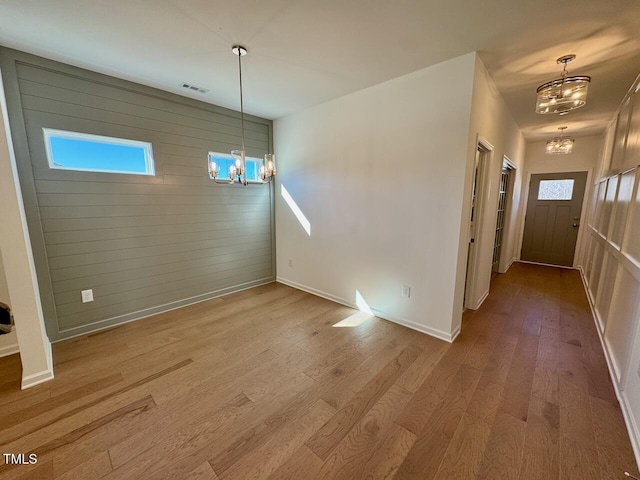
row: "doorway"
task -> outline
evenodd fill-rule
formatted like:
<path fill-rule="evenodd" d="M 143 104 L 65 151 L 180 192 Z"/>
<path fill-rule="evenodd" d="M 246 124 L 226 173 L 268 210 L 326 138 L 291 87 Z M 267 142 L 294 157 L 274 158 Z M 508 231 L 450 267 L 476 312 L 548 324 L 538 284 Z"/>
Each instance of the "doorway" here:
<path fill-rule="evenodd" d="M 494 243 L 492 262 L 492 275 L 498 273 L 502 252 L 502 248 L 507 220 L 507 216 L 510 207 L 509 202 L 511 183 L 511 178 L 514 168 L 504 159 L 502 168 L 499 186 L 498 201 L 498 205 Z"/>
<path fill-rule="evenodd" d="M 523 244 L 521 254 L 521 260 L 537 263 L 571 267 L 573 263 L 580 223 L 580 219 L 586 184 L 587 172 L 573 172 L 567 173 L 535 174 L 531 176 L 523 237 Z"/>
<path fill-rule="evenodd" d="M 478 257 L 477 253 L 477 249 L 479 241 L 480 226 L 482 225 L 482 217 L 483 199 L 485 187 L 487 166 L 490 165 L 491 156 L 493 151 L 493 146 L 479 137 L 474 161 L 474 166 L 473 179 L 471 191 L 472 195 L 469 225 L 468 251 L 463 306 L 466 308 L 474 310 L 478 308 L 483 299 L 478 299 L 475 290 Z"/>

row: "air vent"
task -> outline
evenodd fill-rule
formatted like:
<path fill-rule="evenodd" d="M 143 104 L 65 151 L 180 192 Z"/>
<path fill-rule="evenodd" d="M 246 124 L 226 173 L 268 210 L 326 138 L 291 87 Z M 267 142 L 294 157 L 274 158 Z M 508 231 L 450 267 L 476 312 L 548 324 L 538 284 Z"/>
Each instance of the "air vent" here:
<path fill-rule="evenodd" d="M 182 83 L 181 86 L 186 89 L 200 93 L 206 94 L 210 90 L 190 84 L 186 83 Z"/>

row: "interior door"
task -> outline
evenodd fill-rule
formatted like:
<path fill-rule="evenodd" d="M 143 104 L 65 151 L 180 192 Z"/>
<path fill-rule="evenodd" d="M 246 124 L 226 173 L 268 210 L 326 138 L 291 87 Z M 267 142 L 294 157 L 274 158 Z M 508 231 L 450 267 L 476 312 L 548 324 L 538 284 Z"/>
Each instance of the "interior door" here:
<path fill-rule="evenodd" d="M 521 256 L 522 260 L 540 263 L 565 266 L 572 266 L 575 252 L 587 176 L 587 172 L 574 172 L 570 173 L 542 174 L 532 175 L 530 184 Z"/>
<path fill-rule="evenodd" d="M 476 230 L 480 193 L 480 179 L 482 175 L 481 171 L 483 158 L 483 150 L 479 146 L 476 151 L 474 162 L 474 175 L 472 187 L 472 195 L 469 228 L 469 241 L 468 248 L 467 265 L 465 281 L 464 299 L 463 303 L 466 309 L 468 299 L 472 297 L 470 290 L 471 288 L 471 280 L 474 274 L 475 256 L 475 244 Z"/>
<path fill-rule="evenodd" d="M 506 223 L 506 217 L 508 209 L 508 196 L 510 185 L 510 176 L 512 168 L 504 161 L 501 174 L 496 225 L 496 231 L 494 241 L 494 246 L 492 264 L 492 272 L 498 272 L 501 256 L 501 249 L 504 238 L 504 231 Z"/>

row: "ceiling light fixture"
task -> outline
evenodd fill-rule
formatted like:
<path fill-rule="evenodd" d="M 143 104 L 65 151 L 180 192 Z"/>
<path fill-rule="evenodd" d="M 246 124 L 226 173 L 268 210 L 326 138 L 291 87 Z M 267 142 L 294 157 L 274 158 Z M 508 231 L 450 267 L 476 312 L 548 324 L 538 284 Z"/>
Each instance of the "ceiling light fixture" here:
<path fill-rule="evenodd" d="M 210 178 L 216 183 L 223 184 L 247 185 L 252 184 L 266 184 L 272 181 L 276 173 L 275 154 L 271 153 L 265 154 L 260 166 L 259 172 L 254 172 L 253 178 L 249 180 L 247 177 L 247 168 L 245 142 L 244 112 L 243 99 L 242 66 L 242 62 L 241 58 L 247 54 L 247 49 L 240 45 L 234 45 L 232 48 L 232 53 L 238 57 L 238 62 L 240 97 L 241 128 L 242 140 L 242 146 L 241 150 L 231 150 L 231 156 L 233 160 L 231 164 L 228 168 L 228 178 L 218 178 L 220 175 L 220 165 L 213 160 L 208 160 L 208 169 Z M 260 163 L 259 160 L 255 163 Z"/>
<path fill-rule="evenodd" d="M 543 114 L 564 114 L 570 111 L 584 106 L 586 102 L 587 93 L 591 77 L 587 76 L 569 76 L 566 68 L 567 64 L 575 59 L 577 55 L 572 54 L 561 57 L 557 59 L 557 64 L 563 64 L 563 70 L 561 74 L 561 78 L 548 82 L 538 87 L 537 94 L 536 113 Z"/>
<path fill-rule="evenodd" d="M 551 140 L 547 141 L 546 145 L 546 149 L 545 153 L 552 155 L 564 154 L 568 154 L 572 152 L 575 141 L 575 139 L 564 135 L 564 130 L 568 128 L 565 126 L 557 128 L 562 132 L 556 137 Z"/>

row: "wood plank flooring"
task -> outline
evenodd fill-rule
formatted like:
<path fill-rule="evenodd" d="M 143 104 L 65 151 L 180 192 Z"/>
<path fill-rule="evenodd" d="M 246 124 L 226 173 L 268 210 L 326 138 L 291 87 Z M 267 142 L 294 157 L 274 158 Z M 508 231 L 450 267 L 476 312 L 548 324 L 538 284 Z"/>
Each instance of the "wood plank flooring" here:
<path fill-rule="evenodd" d="M 460 337 L 452 345 L 374 317 L 355 327 L 333 328 L 336 323 L 359 312 L 279 284 L 270 284 L 54 345 L 55 381 L 20 392 L 20 365 L 17 355 L 0 359 L 0 441 L 2 452 L 38 454 L 38 464 L 29 466 L 0 465 L 0 479 L 239 479 L 435 479 L 606 480 L 623 478 L 624 469 L 639 475 L 578 272 L 516 263 L 508 273 L 494 278 L 490 295 L 478 312 L 466 312 Z"/>

